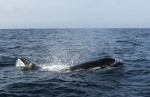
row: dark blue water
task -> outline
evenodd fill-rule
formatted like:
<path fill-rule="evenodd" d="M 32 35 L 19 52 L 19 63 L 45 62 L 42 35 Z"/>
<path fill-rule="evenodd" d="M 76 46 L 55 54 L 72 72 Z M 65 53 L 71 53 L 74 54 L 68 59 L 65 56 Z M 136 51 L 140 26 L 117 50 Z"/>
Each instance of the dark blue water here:
<path fill-rule="evenodd" d="M 0 97 L 28 97 L 32 96 L 39 97 L 150 97 L 150 29 L 18 29 L 14 30 L 0 30 Z M 105 57 L 110 57 L 119 59 L 123 61 L 123 67 L 112 69 L 95 71 L 93 70 L 78 71 L 72 72 L 59 72 L 59 69 L 65 66 L 70 66 L 75 65 L 80 63 L 98 59 Z M 37 64 L 46 68 L 40 71 L 23 71 L 16 67 L 15 63 L 18 57 L 25 57 L 37 63 Z"/>

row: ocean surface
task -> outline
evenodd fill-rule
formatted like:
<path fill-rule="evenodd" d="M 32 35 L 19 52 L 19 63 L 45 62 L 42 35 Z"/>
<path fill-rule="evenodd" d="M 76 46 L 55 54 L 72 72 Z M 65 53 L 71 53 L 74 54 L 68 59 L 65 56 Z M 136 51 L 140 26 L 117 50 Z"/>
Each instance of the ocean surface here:
<path fill-rule="evenodd" d="M 65 97 L 150 97 L 150 29 L 129 29 L 124 29 L 1 29 L 0 32 L 0 97 Z M 86 70 L 67 72 L 60 70 L 64 68 L 82 63 L 106 57 L 110 57 L 122 60 L 123 64 L 123 67 L 97 70 Z M 42 70 L 34 71 L 30 70 L 24 71 L 17 67 L 16 66 L 16 61 L 18 57 L 24 57 L 29 59 L 34 62 L 39 66 L 43 68 Z"/>

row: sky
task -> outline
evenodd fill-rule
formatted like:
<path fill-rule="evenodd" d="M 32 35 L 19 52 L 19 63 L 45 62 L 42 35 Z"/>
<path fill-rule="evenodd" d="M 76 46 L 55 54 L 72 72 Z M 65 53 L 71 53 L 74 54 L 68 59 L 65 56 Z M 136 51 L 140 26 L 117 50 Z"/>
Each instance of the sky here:
<path fill-rule="evenodd" d="M 13 28 L 150 28 L 150 0 L 0 0 L 0 29 Z"/>

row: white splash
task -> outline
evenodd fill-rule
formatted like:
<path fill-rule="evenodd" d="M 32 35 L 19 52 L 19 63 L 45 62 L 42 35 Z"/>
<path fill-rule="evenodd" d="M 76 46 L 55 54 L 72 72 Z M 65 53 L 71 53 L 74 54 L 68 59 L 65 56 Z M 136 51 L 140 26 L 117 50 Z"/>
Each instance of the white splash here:
<path fill-rule="evenodd" d="M 51 65 L 45 65 L 47 64 L 41 66 L 41 71 L 49 71 L 56 72 L 60 72 L 64 71 L 67 72 L 70 66 L 66 65 L 53 65 L 55 64 Z"/>

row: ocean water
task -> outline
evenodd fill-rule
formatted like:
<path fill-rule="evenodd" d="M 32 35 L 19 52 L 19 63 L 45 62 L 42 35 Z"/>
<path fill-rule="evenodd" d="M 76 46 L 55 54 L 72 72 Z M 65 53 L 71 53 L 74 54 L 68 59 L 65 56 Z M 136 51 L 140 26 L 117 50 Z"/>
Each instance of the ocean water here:
<path fill-rule="evenodd" d="M 1 29 L 0 32 L 0 97 L 65 97 L 150 97 L 150 29 L 129 29 L 124 29 Z M 97 70 L 87 70 L 68 72 L 61 71 L 62 68 L 64 68 L 93 60 L 99 59 L 106 57 L 110 57 L 122 60 L 123 64 L 123 67 L 115 68 L 111 69 Z M 37 71 L 28 70 L 23 72 L 20 68 L 16 67 L 16 61 L 18 57 L 23 57 L 27 58 L 31 60 L 44 69 Z"/>

